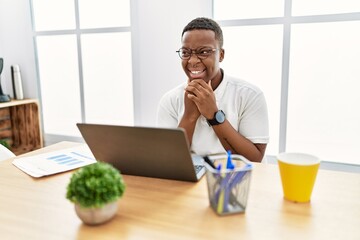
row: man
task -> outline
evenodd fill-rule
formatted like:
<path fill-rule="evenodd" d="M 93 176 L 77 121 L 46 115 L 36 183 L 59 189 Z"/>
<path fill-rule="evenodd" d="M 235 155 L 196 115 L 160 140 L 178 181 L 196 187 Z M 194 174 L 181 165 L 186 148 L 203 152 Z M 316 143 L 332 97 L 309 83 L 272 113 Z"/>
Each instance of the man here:
<path fill-rule="evenodd" d="M 157 125 L 163 127 L 179 127 L 185 129 L 192 151 L 200 155 L 219 153 L 225 153 L 228 149 L 234 154 L 242 155 L 251 161 L 262 162 L 269 138 L 268 133 L 268 121 L 266 101 L 262 92 L 255 86 L 242 80 L 225 75 L 219 64 L 224 60 L 225 51 L 223 47 L 223 37 L 221 27 L 214 21 L 207 18 L 195 18 L 182 31 L 182 47 L 177 51 L 182 61 L 182 67 L 188 78 L 187 82 L 166 93 L 161 99 L 158 110 Z"/>

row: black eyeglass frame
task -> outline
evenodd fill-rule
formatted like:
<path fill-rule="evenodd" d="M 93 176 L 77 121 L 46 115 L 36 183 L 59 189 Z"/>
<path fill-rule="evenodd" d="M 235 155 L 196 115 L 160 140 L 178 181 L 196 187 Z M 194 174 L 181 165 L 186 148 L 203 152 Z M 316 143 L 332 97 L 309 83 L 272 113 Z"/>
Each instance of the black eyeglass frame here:
<path fill-rule="evenodd" d="M 181 59 L 184 60 L 189 60 L 194 53 L 199 59 L 203 60 L 207 58 L 211 55 L 218 50 L 220 49 L 218 48 L 208 48 L 204 47 L 206 48 L 201 48 L 193 50 L 194 49 L 180 48 L 180 49 L 176 51 Z M 182 50 L 189 50 L 190 53 L 188 57 L 185 57 L 181 55 Z M 210 52 L 204 55 L 200 55 L 202 54 L 199 52 L 203 51 L 204 50 L 210 51 Z"/>

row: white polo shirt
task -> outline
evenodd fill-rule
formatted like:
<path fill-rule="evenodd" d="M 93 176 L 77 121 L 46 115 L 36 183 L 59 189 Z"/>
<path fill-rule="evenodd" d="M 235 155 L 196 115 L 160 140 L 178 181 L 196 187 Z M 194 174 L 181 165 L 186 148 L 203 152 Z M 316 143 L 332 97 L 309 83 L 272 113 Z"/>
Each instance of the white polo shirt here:
<path fill-rule="evenodd" d="M 223 80 L 214 92 L 218 109 L 223 110 L 227 119 L 234 128 L 242 135 L 254 143 L 268 143 L 269 139 L 268 117 L 266 101 L 263 92 L 257 87 L 245 81 L 224 75 Z M 158 107 L 157 118 L 157 125 L 161 127 L 177 128 L 184 113 L 184 90 L 187 83 L 183 83 L 165 94 L 161 99 Z M 191 150 L 200 155 L 222 153 L 226 152 L 212 128 L 207 122 L 205 118 L 201 115 L 197 121 L 192 141 Z"/>

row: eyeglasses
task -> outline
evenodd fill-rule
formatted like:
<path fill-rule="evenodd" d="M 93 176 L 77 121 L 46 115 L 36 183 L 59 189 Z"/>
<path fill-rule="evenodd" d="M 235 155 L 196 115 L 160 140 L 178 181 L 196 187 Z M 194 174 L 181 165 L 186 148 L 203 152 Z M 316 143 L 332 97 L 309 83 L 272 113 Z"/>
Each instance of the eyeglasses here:
<path fill-rule="evenodd" d="M 177 51 L 176 51 L 181 59 L 186 60 L 190 59 L 192 54 L 195 54 L 198 58 L 202 60 L 205 59 L 210 56 L 214 52 L 218 50 L 219 49 L 213 48 L 203 48 L 194 50 L 185 48 L 181 48 Z"/>

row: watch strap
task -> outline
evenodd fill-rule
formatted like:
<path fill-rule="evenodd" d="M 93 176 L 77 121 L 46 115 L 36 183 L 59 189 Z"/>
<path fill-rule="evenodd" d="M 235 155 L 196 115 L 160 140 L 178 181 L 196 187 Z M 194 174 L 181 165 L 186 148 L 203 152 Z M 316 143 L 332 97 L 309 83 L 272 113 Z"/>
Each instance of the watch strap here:
<path fill-rule="evenodd" d="M 225 113 L 221 110 L 217 110 L 219 111 L 215 112 L 213 119 L 207 119 L 207 121 L 210 127 L 211 126 L 218 125 L 224 122 L 225 120 Z M 217 117 L 217 115 L 218 115 L 222 116 L 220 122 L 219 119 Z"/>

